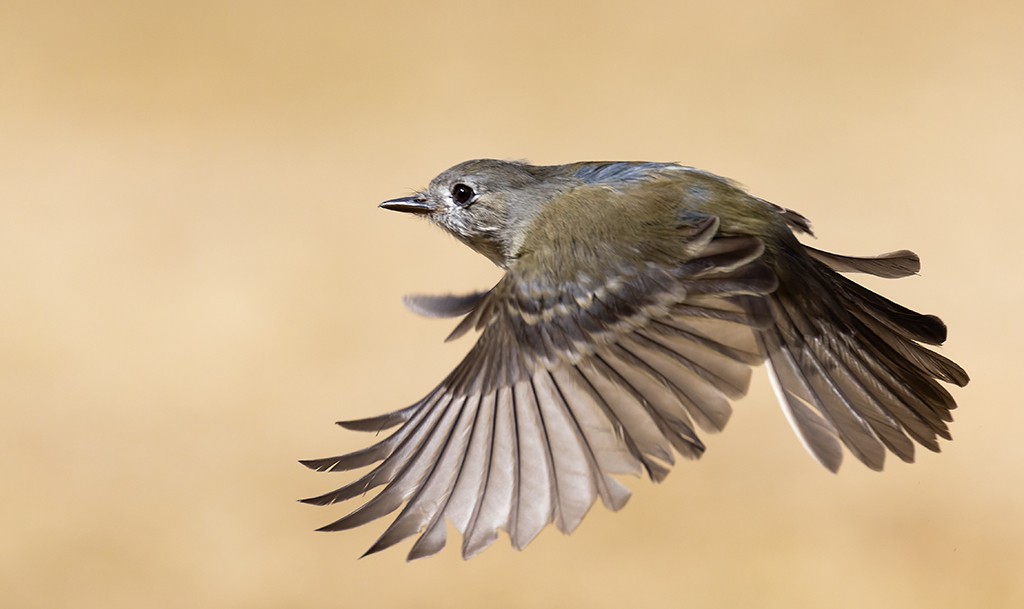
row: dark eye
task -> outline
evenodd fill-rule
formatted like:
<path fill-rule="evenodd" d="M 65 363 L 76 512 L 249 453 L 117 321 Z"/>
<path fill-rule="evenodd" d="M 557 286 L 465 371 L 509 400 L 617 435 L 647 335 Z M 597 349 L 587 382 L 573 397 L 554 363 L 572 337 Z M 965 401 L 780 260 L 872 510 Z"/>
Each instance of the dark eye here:
<path fill-rule="evenodd" d="M 465 184 L 459 183 L 453 186 L 451 190 L 452 199 L 459 205 L 464 206 L 468 204 L 472 200 L 475 195 L 475 193 L 473 189 Z"/>

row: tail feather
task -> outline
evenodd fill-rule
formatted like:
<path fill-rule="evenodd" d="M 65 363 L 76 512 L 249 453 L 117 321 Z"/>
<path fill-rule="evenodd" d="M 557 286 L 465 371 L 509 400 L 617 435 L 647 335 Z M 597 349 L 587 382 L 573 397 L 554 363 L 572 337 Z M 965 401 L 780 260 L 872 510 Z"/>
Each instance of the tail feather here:
<path fill-rule="evenodd" d="M 837 272 L 856 272 L 865 273 L 885 278 L 900 278 L 915 274 L 920 271 L 920 260 L 916 254 L 907 250 L 901 250 L 872 257 L 854 257 L 835 254 L 804 245 L 804 249 L 811 257 Z"/>
<path fill-rule="evenodd" d="M 800 293 L 784 280 L 777 292 L 766 299 L 751 302 L 749 306 L 773 317 L 775 324 L 760 331 L 759 340 L 767 356 L 774 389 L 790 421 L 806 448 L 827 468 L 835 472 L 841 461 L 840 441 L 869 468 L 882 470 L 886 450 L 909 462 L 914 460 L 914 445 L 911 438 L 934 452 L 940 450 L 936 437 L 950 438 L 947 426 L 956 403 L 938 380 L 962 386 L 970 380 L 964 370 L 953 362 L 919 344 L 940 344 L 945 338 L 945 325 L 935 316 L 920 314 L 889 300 L 838 274 L 836 270 L 864 270 L 876 262 L 855 269 L 852 262 L 845 267 L 833 261 L 893 261 L 896 266 L 908 264 L 910 252 L 897 252 L 874 259 L 847 258 L 814 250 L 809 257 L 799 260 Z"/>
<path fill-rule="evenodd" d="M 855 310 L 870 315 L 883 324 L 891 331 L 911 340 L 933 345 L 940 345 L 946 340 L 947 332 L 945 324 L 937 316 L 918 313 L 894 302 L 834 272 L 824 274 L 829 286 L 842 294 L 843 299 L 859 305 Z"/>

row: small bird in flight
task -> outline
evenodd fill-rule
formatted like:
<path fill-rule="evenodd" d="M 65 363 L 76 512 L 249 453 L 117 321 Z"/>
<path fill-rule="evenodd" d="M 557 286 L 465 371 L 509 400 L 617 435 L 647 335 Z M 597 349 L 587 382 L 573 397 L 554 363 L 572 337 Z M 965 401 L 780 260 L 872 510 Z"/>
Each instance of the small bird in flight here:
<path fill-rule="evenodd" d="M 881 471 L 887 451 L 911 463 L 916 443 L 937 452 L 956 404 L 940 381 L 964 387 L 970 378 L 959 365 L 921 345 L 940 345 L 946 338 L 946 326 L 935 316 L 916 313 L 857 284 L 839 273 L 858 272 L 893 279 L 917 273 L 919 257 L 906 250 L 866 258 L 837 255 L 802 244 L 795 235 L 812 233 L 803 215 L 752 196 L 728 179 L 677 164 L 645 162 L 585 162 L 545 167 L 497 160 L 471 160 L 444 171 L 422 193 L 381 203 L 382 208 L 424 216 L 506 271 L 491 290 L 462 296 L 412 296 L 406 302 L 413 311 L 432 317 L 463 317 L 448 340 L 477 329 L 480 337 L 462 362 L 424 398 L 400 411 L 338 424 L 359 431 L 397 430 L 371 446 L 349 454 L 302 462 L 316 471 L 343 471 L 376 464 L 368 473 L 340 489 L 302 501 L 322 506 L 351 499 L 380 486 L 382 490 L 352 512 L 320 530 L 348 530 L 402 509 L 367 555 L 419 534 L 407 558 L 427 557 L 444 548 L 447 520 L 463 535 L 462 556 L 476 556 L 506 530 L 515 548 L 522 549 L 551 521 L 564 533 L 572 533 L 598 497 L 613 511 L 622 508 L 630 494 L 614 475 L 646 473 L 653 481 L 663 480 L 677 455 L 696 460 L 705 449 L 695 430 L 721 431 L 731 415 L 730 401 L 746 394 L 753 366 L 764 363 L 784 413 L 807 451 L 828 470 L 837 471 L 845 448 L 869 468 Z"/>

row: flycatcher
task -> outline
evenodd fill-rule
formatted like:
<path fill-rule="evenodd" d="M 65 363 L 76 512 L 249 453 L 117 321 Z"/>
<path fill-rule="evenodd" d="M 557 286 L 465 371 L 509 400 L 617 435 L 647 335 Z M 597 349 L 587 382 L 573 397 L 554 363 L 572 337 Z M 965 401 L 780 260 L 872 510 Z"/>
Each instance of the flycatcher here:
<path fill-rule="evenodd" d="M 752 366 L 765 363 L 779 403 L 800 440 L 813 457 L 832 472 L 840 467 L 843 445 L 866 466 L 881 471 L 887 451 L 911 463 L 916 443 L 938 452 L 938 438 L 950 439 L 947 426 L 956 403 L 940 381 L 964 387 L 969 376 L 955 363 L 921 345 L 941 345 L 947 334 L 941 319 L 902 307 L 839 274 L 854 271 L 893 279 L 917 273 L 920 259 L 906 250 L 865 258 L 836 255 L 801 244 L 796 235 L 811 233 L 806 217 L 753 196 L 720 176 L 675 164 L 644 162 L 587 162 L 553 166 L 475 159 L 455 166 L 436 177 L 424 192 L 380 204 L 383 208 L 424 216 L 505 270 L 503 278 L 488 291 L 462 296 L 409 297 L 410 309 L 432 317 L 464 316 L 449 339 L 477 330 L 481 334 L 467 356 L 437 387 L 412 406 L 384 415 L 339 424 L 349 429 L 374 432 L 398 426 L 390 436 L 356 453 L 302 462 L 317 471 L 341 471 L 377 464 L 370 472 L 344 487 L 304 502 L 322 505 L 348 500 L 383 485 L 382 490 L 350 514 L 320 530 L 348 530 L 403 508 L 367 555 L 419 533 L 408 559 L 432 555 L 444 547 L 447 519 L 463 536 L 463 557 L 475 556 L 506 530 L 515 548 L 522 549 L 551 521 L 565 534 L 574 530 L 598 497 L 613 511 L 623 507 L 630 494 L 614 475 L 644 473 L 657 482 L 665 477 L 676 456 L 697 459 L 705 449 L 695 430 L 721 431 L 731 415 L 730 401 L 747 392 Z"/>

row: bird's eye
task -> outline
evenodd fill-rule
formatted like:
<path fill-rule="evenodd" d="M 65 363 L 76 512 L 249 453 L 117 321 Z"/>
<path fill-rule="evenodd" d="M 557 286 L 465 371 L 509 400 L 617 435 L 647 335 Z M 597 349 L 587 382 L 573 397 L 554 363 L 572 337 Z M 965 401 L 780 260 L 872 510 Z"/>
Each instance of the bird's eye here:
<path fill-rule="evenodd" d="M 475 193 L 473 189 L 465 184 L 461 183 L 456 183 L 451 190 L 451 195 L 454 202 L 461 206 L 465 206 L 472 200 L 475 195 Z"/>

